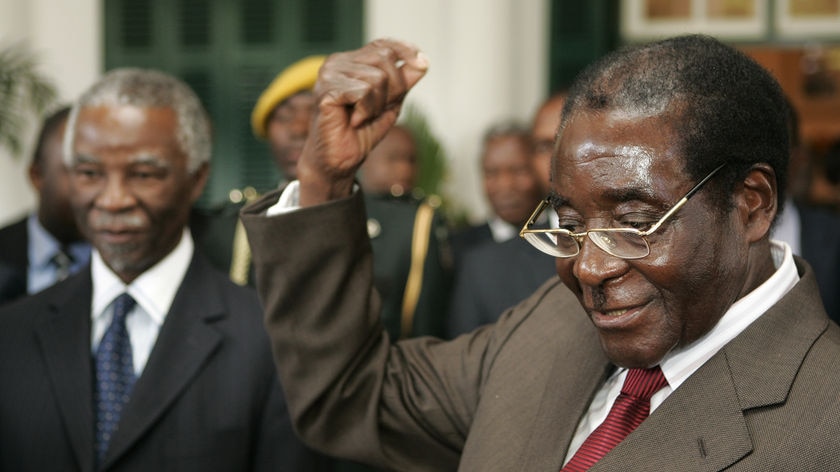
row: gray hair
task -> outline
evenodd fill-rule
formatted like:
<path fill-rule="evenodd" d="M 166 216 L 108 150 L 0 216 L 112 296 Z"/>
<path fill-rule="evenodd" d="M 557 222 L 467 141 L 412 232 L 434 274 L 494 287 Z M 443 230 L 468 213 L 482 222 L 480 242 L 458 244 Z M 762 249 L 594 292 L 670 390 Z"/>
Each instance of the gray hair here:
<path fill-rule="evenodd" d="M 505 121 L 493 125 L 486 130 L 483 136 L 482 153 L 479 162 L 483 162 L 484 157 L 489 143 L 493 140 L 504 137 L 510 137 L 518 139 L 530 152 L 533 150 L 533 143 L 530 130 L 518 121 Z"/>
<path fill-rule="evenodd" d="M 132 68 L 120 68 L 108 72 L 88 89 L 73 105 L 65 132 L 64 157 L 67 165 L 72 165 L 74 141 L 79 110 L 84 107 L 106 106 L 169 107 L 175 112 L 177 119 L 176 139 L 187 158 L 187 170 L 194 173 L 202 164 L 209 162 L 212 148 L 211 127 L 209 117 L 196 94 L 186 83 L 171 75 L 155 70 Z"/>

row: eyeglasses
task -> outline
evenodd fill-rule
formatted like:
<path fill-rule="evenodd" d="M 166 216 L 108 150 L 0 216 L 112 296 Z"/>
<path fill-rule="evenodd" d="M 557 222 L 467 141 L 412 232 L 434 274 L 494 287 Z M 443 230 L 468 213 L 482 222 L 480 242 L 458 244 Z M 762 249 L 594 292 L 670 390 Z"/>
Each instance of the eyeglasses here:
<path fill-rule="evenodd" d="M 567 258 L 578 255 L 585 236 L 610 255 L 624 259 L 638 259 L 643 258 L 650 254 L 650 245 L 646 237 L 656 231 L 714 176 L 726 164 L 722 164 L 710 173 L 696 185 L 655 223 L 649 228 L 643 231 L 632 228 L 606 228 L 592 229 L 577 233 L 564 229 L 555 228 L 547 229 L 533 228 L 544 210 L 552 207 L 548 198 L 544 199 L 532 214 L 520 232 L 519 235 L 539 250 L 553 257 Z"/>

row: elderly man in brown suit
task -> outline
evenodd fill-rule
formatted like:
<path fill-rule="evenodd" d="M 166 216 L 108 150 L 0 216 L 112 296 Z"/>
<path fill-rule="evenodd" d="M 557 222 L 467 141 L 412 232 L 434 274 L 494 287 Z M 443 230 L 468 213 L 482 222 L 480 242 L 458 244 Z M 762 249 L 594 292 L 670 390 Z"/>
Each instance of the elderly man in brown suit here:
<path fill-rule="evenodd" d="M 315 94 L 319 110 L 299 164 L 299 181 L 247 208 L 244 217 L 254 251 L 258 282 L 268 329 L 296 428 L 309 443 L 329 451 L 397 470 L 533 471 L 584 470 L 614 471 L 833 470 L 840 461 L 840 376 L 830 375 L 840 357 L 840 329 L 826 317 L 810 266 L 767 235 L 783 202 L 788 151 L 784 104 L 780 89 L 767 72 L 738 51 L 706 36 L 684 36 L 616 52 L 590 66 L 576 81 L 565 104 L 552 161 L 552 190 L 520 234 L 555 259 L 560 280 L 547 283 L 494 324 L 447 343 L 425 338 L 390 343 L 377 319 L 378 297 L 371 290 L 370 246 L 365 234 L 363 201 L 352 179 L 366 153 L 395 121 L 405 94 L 426 72 L 429 62 L 416 48 L 396 41 L 378 40 L 358 50 L 332 56 L 322 68 Z M 545 210 L 556 213 L 559 223 L 548 230 L 531 224 Z"/>

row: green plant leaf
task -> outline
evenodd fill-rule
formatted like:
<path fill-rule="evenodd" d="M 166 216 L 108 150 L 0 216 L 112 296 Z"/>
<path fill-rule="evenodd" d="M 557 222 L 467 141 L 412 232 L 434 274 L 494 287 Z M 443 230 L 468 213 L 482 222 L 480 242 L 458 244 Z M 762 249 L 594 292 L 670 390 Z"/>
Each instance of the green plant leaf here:
<path fill-rule="evenodd" d="M 22 138 L 30 119 L 34 117 L 40 117 L 54 102 L 57 96 L 56 89 L 52 81 L 38 70 L 38 57 L 22 43 L 15 43 L 0 48 L 0 147 L 5 147 L 13 157 L 18 157 L 22 150 Z"/>

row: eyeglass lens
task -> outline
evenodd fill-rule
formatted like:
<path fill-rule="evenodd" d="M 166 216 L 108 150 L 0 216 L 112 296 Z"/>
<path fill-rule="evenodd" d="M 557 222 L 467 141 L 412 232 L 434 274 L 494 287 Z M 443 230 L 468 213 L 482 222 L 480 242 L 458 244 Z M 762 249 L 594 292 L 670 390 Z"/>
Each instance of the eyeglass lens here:
<path fill-rule="evenodd" d="M 628 258 L 638 258 L 646 256 L 649 252 L 649 247 L 641 236 L 633 232 L 611 231 L 589 231 L 588 236 L 597 246 L 608 253 L 617 257 Z M 580 249 L 576 238 L 569 234 L 563 233 L 535 232 L 522 235 L 536 248 L 549 255 L 557 257 L 569 257 L 577 255 Z"/>

